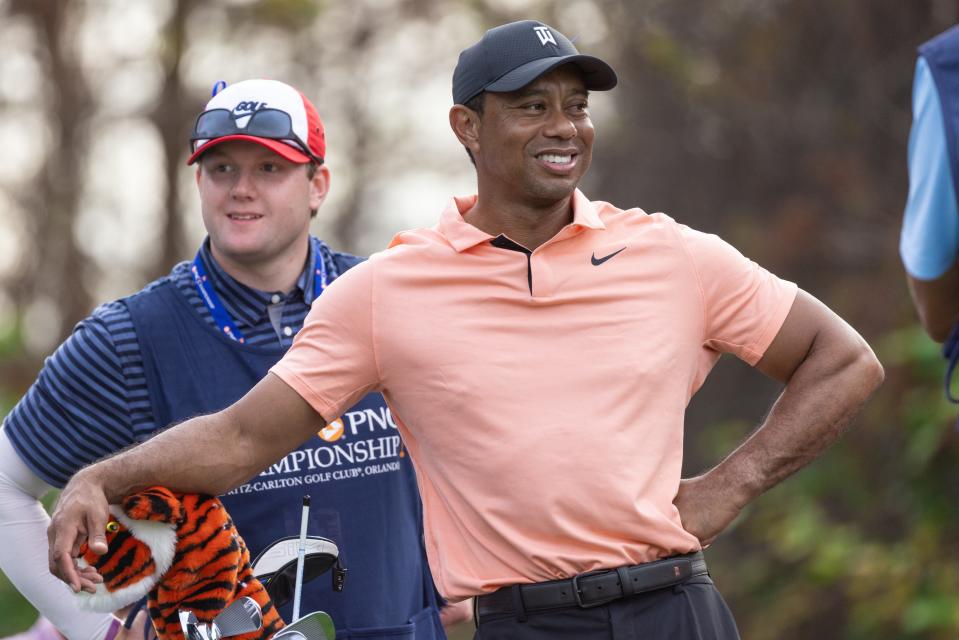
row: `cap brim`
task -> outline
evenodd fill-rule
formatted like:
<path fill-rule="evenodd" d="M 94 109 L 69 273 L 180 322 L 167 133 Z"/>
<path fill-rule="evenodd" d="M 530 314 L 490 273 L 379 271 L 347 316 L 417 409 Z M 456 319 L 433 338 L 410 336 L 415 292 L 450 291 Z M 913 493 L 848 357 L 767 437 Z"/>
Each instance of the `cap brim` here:
<path fill-rule="evenodd" d="M 587 90 L 603 91 L 613 89 L 619 80 L 611 66 L 597 57 L 580 54 L 543 58 L 534 60 L 511 71 L 485 87 L 484 91 L 499 92 L 507 92 L 517 90 L 527 85 L 542 75 L 561 65 L 568 64 L 575 64 L 582 72 Z"/>
<path fill-rule="evenodd" d="M 311 158 L 300 150 L 282 141 L 254 136 L 238 134 L 225 136 L 213 139 L 205 143 L 194 151 L 187 161 L 187 165 L 192 165 L 200 156 L 211 148 L 221 143 L 233 140 L 248 141 L 258 144 L 276 153 L 292 163 L 303 164 L 310 162 Z"/>

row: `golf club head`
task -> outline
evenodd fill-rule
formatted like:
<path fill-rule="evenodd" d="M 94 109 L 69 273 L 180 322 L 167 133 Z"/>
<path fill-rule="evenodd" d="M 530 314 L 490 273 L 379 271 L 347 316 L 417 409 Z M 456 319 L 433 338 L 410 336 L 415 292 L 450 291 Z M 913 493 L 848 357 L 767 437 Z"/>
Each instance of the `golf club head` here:
<path fill-rule="evenodd" d="M 210 640 L 205 625 L 200 624 L 195 614 L 191 611 L 186 611 L 182 610 L 178 612 L 181 629 L 186 640 Z"/>
<path fill-rule="evenodd" d="M 292 599 L 294 593 L 299 537 L 291 536 L 276 541 L 263 550 L 252 563 L 253 573 L 263 584 L 277 609 L 283 606 Z M 336 564 L 338 557 L 338 547 L 334 542 L 324 537 L 311 535 L 305 538 L 304 572 L 303 583 L 307 583 L 323 574 Z"/>
<path fill-rule="evenodd" d="M 285 627 L 273 636 L 273 640 L 335 640 L 336 633 L 333 622 L 329 615 L 321 611 L 316 611 L 305 616 Z"/>
<path fill-rule="evenodd" d="M 259 604 L 250 597 L 244 597 L 236 600 L 223 610 L 213 620 L 211 626 L 211 640 L 216 640 L 220 638 L 234 636 L 252 632 L 258 630 L 262 625 L 262 614 Z"/>

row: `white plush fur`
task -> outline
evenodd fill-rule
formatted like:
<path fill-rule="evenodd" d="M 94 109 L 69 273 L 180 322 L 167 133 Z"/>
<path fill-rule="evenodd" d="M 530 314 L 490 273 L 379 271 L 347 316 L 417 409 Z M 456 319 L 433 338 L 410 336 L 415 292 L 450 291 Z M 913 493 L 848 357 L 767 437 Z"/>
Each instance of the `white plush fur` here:
<path fill-rule="evenodd" d="M 133 520 L 126 516 L 118 506 L 111 505 L 110 510 L 113 516 L 125 527 L 129 529 L 135 538 L 142 542 L 150 549 L 156 568 L 154 573 L 137 582 L 113 592 L 107 591 L 103 584 L 96 585 L 96 593 L 92 594 L 82 592 L 78 593 L 81 607 L 88 610 L 103 612 L 114 612 L 137 601 L 144 596 L 156 585 L 160 578 L 171 566 L 174 558 L 177 540 L 175 524 L 141 520 Z M 81 557 L 78 562 L 82 568 L 90 565 Z"/>

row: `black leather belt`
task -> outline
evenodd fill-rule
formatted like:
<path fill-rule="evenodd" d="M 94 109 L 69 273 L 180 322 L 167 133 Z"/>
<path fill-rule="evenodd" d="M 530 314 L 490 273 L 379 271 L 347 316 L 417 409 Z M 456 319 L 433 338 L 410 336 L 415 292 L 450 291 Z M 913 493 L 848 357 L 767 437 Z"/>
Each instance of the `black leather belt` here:
<path fill-rule="evenodd" d="M 685 555 L 675 556 L 648 563 L 580 574 L 570 579 L 520 585 L 518 589 L 522 607 L 526 613 L 569 607 L 589 608 L 602 605 L 618 599 L 676 585 L 691 577 L 709 573 L 702 551 Z M 476 623 L 480 624 L 486 616 L 513 615 L 517 613 L 513 587 L 504 587 L 494 592 L 477 597 L 474 610 Z"/>

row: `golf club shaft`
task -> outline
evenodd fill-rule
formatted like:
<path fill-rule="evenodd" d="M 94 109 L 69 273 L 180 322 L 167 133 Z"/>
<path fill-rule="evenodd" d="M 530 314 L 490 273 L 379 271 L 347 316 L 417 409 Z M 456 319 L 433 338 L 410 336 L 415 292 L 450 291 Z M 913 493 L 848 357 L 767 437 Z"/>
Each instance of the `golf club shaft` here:
<path fill-rule="evenodd" d="M 306 537 L 307 533 L 308 517 L 310 505 L 310 495 L 304 495 L 303 500 L 300 535 L 297 557 L 297 563 L 296 578 L 294 588 L 294 598 L 292 614 L 292 621 L 295 622 L 299 619 L 303 574 L 304 568 Z"/>

